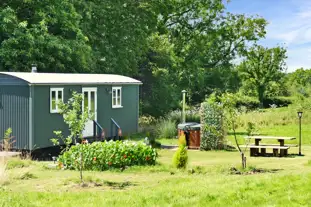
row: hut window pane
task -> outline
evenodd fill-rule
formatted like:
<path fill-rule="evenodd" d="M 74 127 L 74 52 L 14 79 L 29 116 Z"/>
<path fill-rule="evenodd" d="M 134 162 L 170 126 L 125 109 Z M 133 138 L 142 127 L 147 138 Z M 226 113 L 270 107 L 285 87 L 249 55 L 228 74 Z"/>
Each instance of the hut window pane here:
<path fill-rule="evenodd" d="M 58 104 L 61 102 L 63 102 L 63 88 L 51 88 L 50 91 L 50 113 L 59 113 L 59 108 Z"/>
<path fill-rule="evenodd" d="M 122 106 L 122 88 L 120 87 L 113 87 L 112 90 L 112 107 L 115 108 L 121 108 Z"/>

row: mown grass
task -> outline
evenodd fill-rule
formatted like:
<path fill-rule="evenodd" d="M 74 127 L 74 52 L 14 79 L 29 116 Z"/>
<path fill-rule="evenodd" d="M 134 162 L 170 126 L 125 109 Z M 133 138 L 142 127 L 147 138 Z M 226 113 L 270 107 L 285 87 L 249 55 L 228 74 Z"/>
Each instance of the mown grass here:
<path fill-rule="evenodd" d="M 10 177 L 10 183 L 0 187 L 0 206 L 308 206 L 311 198 L 310 188 L 311 184 L 311 167 L 308 163 L 311 157 L 311 147 L 305 147 L 305 156 L 282 158 L 271 158 L 247 157 L 248 165 L 276 171 L 250 175 L 233 175 L 229 172 L 230 167 L 240 167 L 240 157 L 238 152 L 218 151 L 203 152 L 199 151 L 189 151 L 189 165 L 187 170 L 183 171 L 172 168 L 171 163 L 174 150 L 159 150 L 159 162 L 156 166 L 146 167 L 131 167 L 122 172 L 117 170 L 101 172 L 84 172 L 84 181 L 88 184 L 82 187 L 79 182 L 79 172 L 73 171 L 50 169 L 44 167 L 50 162 L 33 162 L 28 166 L 22 169 L 34 175 L 31 179 L 19 179 L 21 168 L 13 168 L 8 170 Z"/>
<path fill-rule="evenodd" d="M 50 169 L 46 167 L 51 162 L 36 162 L 24 160 L 17 160 L 11 161 L 11 167 L 5 171 L 9 182 L 0 186 L 0 206 L 107 206 L 248 206 L 311 206 L 311 140 L 310 136 L 311 124 L 309 113 L 305 111 L 302 125 L 303 144 L 302 151 L 305 156 L 296 156 L 299 148 L 292 148 L 288 151 L 291 156 L 283 158 L 267 157 L 249 157 L 247 151 L 247 161 L 248 169 L 262 169 L 267 172 L 251 174 L 246 173 L 234 174 L 229 169 L 233 167 L 239 169 L 241 164 L 240 155 L 237 151 L 189 151 L 189 167 L 185 170 L 178 170 L 172 167 L 172 158 L 175 151 L 171 150 L 159 150 L 159 156 L 157 165 L 148 167 L 131 167 L 122 172 L 118 169 L 104 172 L 84 172 L 84 181 L 87 185 L 81 186 L 79 179 L 79 172 L 73 171 Z M 259 133 L 264 135 L 287 136 L 294 136 L 298 138 L 297 114 L 286 109 L 270 109 L 263 112 L 253 112 L 241 115 L 241 122 L 246 123 L 251 120 L 257 125 Z M 245 134 L 244 124 L 240 124 L 238 131 L 239 142 L 243 143 Z M 177 144 L 177 139 L 165 139 L 157 139 L 163 144 Z M 230 144 L 234 146 L 233 136 L 229 133 L 228 138 Z M 138 135 L 130 138 L 137 140 L 144 135 Z M 292 143 L 299 143 L 296 138 Z"/>

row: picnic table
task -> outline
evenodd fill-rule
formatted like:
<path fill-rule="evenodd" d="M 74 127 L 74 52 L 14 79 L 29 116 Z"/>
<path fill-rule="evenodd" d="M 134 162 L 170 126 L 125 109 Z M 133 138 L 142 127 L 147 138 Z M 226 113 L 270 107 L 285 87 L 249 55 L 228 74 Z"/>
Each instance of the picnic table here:
<path fill-rule="evenodd" d="M 279 155 L 282 157 L 287 155 L 288 153 L 288 149 L 291 147 L 295 147 L 298 145 L 285 145 L 285 141 L 288 140 L 293 140 L 297 138 L 293 137 L 287 137 L 279 136 L 281 137 L 275 136 L 246 136 L 245 139 L 254 139 L 256 143 L 248 145 L 244 145 L 241 147 L 249 147 L 250 149 L 250 156 L 255 156 L 259 155 L 264 156 L 266 155 L 266 149 L 273 149 L 273 156 L 277 156 Z M 280 143 L 278 144 L 267 144 L 259 143 L 263 140 L 276 140 Z M 260 153 L 259 151 L 260 148 Z M 280 154 L 279 152 L 280 149 Z"/>

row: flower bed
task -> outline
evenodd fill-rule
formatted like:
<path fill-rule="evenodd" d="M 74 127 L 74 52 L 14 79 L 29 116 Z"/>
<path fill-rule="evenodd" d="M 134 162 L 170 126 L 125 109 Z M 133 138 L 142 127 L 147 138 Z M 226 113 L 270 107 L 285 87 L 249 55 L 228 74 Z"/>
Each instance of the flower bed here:
<path fill-rule="evenodd" d="M 117 141 L 115 142 L 112 141 L 108 142 L 95 142 L 91 144 L 82 144 L 71 147 L 69 150 L 60 155 L 58 160 L 61 168 L 63 166 L 67 169 L 80 170 L 81 149 L 83 151 L 82 155 L 83 163 L 83 170 L 95 170 L 102 171 L 113 168 L 118 168 L 127 166 L 140 165 L 154 165 L 156 161 L 158 155 L 156 149 L 152 148 L 144 143 L 142 142 Z"/>

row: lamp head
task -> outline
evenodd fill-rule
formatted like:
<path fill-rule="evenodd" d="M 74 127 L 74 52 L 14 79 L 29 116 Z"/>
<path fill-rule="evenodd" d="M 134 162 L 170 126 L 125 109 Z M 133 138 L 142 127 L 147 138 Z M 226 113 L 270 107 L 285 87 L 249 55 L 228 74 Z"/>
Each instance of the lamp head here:
<path fill-rule="evenodd" d="M 187 93 L 187 91 L 186 90 L 182 90 L 182 93 Z"/>
<path fill-rule="evenodd" d="M 301 118 L 303 113 L 304 112 L 301 111 L 297 112 L 299 118 Z"/>

